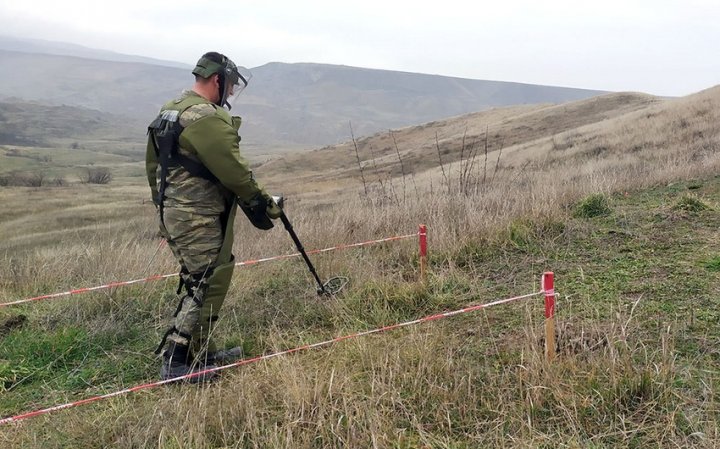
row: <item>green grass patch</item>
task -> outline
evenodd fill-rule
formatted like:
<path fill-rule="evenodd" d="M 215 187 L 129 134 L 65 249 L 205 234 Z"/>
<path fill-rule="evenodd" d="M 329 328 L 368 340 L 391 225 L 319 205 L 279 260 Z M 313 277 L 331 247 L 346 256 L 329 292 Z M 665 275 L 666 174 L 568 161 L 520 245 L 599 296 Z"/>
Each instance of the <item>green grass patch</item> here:
<path fill-rule="evenodd" d="M 101 391 L 103 388 L 137 382 L 147 377 L 149 373 L 148 359 L 139 352 L 144 346 L 143 342 L 137 340 L 137 330 L 129 330 L 125 333 L 114 331 L 93 334 L 81 326 L 65 326 L 52 330 L 41 331 L 29 327 L 12 332 L 3 339 L 0 348 L 0 390 L 5 400 L 0 408 L 3 413 L 17 411 L 23 402 L 30 398 L 37 400 L 53 401 L 59 392 L 67 392 L 91 390 Z"/>
<path fill-rule="evenodd" d="M 679 210 L 689 212 L 699 212 L 712 209 L 707 204 L 698 198 L 689 195 L 685 195 L 679 198 L 673 207 L 674 210 Z"/>
<path fill-rule="evenodd" d="M 704 267 L 709 271 L 714 272 L 720 272 L 720 256 L 715 256 L 709 260 L 704 263 Z"/>
<path fill-rule="evenodd" d="M 703 183 L 699 181 L 689 181 L 687 187 L 690 190 L 698 190 L 702 188 L 703 187 Z"/>
<path fill-rule="evenodd" d="M 603 194 L 592 194 L 581 201 L 575 206 L 573 215 L 577 218 L 591 218 L 603 216 L 610 214 L 611 210 L 607 196 Z"/>

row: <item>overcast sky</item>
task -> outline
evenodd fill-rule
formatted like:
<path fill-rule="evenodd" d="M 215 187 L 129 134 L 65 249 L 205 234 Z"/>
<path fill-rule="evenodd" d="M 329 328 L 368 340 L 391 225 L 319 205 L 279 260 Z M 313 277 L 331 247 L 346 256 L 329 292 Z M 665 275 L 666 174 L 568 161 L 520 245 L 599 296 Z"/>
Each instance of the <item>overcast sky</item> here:
<path fill-rule="evenodd" d="M 271 62 L 316 62 L 494 80 L 620 91 L 640 91 L 661 95 L 685 95 L 720 83 L 720 0 L 570 0 L 496 0 L 492 2 L 442 0 L 432 1 L 225 1 L 175 0 L 171 1 L 133 0 L 102 1 L 94 0 L 0 0 L 0 34 L 62 41 L 125 53 L 192 63 L 207 50 L 221 51 L 239 64 L 252 67 Z"/>

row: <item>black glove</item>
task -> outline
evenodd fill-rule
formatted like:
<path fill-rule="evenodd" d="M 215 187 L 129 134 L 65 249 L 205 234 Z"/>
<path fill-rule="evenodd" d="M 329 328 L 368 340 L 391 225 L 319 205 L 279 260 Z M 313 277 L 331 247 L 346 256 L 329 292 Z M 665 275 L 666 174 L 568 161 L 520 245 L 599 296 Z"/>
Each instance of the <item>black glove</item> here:
<path fill-rule="evenodd" d="M 272 220 L 279 218 L 282 214 L 283 196 L 274 197 L 269 195 L 263 191 L 259 193 L 247 202 L 241 201 L 238 197 L 237 202 L 239 206 L 253 225 L 257 228 L 263 230 L 268 230 L 274 227 Z"/>
<path fill-rule="evenodd" d="M 268 217 L 272 219 L 278 219 L 282 214 L 282 210 L 284 199 L 282 196 L 271 196 L 266 207 L 266 212 Z"/>
<path fill-rule="evenodd" d="M 263 230 L 270 230 L 274 225 L 267 212 L 268 205 L 268 198 L 271 202 L 273 200 L 263 193 L 259 193 L 247 202 L 237 199 L 237 203 L 252 224 L 257 228 Z"/>

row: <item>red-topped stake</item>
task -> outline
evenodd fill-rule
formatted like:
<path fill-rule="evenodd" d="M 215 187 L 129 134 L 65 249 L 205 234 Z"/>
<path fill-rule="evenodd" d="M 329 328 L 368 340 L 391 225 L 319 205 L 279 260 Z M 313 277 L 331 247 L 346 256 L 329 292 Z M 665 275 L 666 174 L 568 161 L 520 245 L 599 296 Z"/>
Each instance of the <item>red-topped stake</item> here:
<path fill-rule="evenodd" d="M 555 302 L 554 279 L 554 272 L 545 272 L 542 277 L 541 285 L 545 296 L 545 329 L 546 333 L 545 346 L 545 353 L 547 361 L 552 361 L 555 357 Z"/>
<path fill-rule="evenodd" d="M 426 279 L 427 263 L 427 228 L 425 224 L 420 224 L 418 233 L 419 237 L 419 250 L 420 272 L 420 279 L 423 283 Z"/>

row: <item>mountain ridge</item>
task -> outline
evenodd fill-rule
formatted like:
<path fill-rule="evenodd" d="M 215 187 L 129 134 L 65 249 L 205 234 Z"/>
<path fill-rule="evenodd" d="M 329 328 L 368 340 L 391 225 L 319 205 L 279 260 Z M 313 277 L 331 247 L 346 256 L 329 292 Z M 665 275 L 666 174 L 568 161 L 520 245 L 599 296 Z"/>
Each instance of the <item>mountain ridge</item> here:
<path fill-rule="evenodd" d="M 387 70 L 312 63 L 292 63 L 272 62 L 252 69 L 254 75 L 234 112 L 243 116 L 244 124 L 241 130 L 245 144 L 254 151 L 265 153 L 335 144 L 351 139 L 351 125 L 354 135 L 366 135 L 381 131 L 489 109 L 517 104 L 560 103 L 592 97 L 604 93 L 600 91 L 499 81 L 491 81 Z M 162 104 L 178 95 L 183 89 L 191 87 L 193 80 L 189 67 L 179 68 L 142 61 L 111 61 L 77 56 L 31 53 L 0 48 L 0 67 L 35 67 L 35 70 L 0 70 L 0 100 L 12 96 L 26 100 L 94 109 L 126 117 L 131 121 L 150 122 Z"/>
<path fill-rule="evenodd" d="M 51 55 L 80 57 L 81 58 L 102 60 L 120 62 L 137 62 L 158 65 L 182 68 L 192 68 L 189 64 L 173 61 L 136 55 L 130 55 L 108 50 L 97 49 L 77 44 L 39 39 L 20 38 L 6 35 L 0 35 L 0 49 L 4 50 Z"/>

